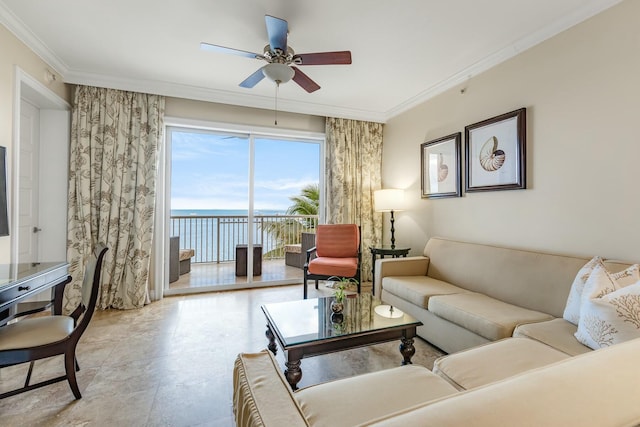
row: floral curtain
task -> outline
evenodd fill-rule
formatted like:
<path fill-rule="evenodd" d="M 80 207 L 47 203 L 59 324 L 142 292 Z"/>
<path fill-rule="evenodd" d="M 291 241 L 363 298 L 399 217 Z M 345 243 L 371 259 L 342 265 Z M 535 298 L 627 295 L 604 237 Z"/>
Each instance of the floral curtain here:
<path fill-rule="evenodd" d="M 104 242 L 109 248 L 104 261 L 101 288 L 98 303 L 100 308 L 128 309 L 141 307 L 147 302 L 150 255 L 152 244 L 157 168 L 157 153 L 163 135 L 165 98 L 161 96 L 84 86 L 77 86 L 75 94 L 72 117 L 68 203 L 68 233 L 67 256 L 73 281 L 67 286 L 64 302 L 66 311 L 76 307 L 81 297 L 80 292 L 85 262 L 97 242 Z"/>
<path fill-rule="evenodd" d="M 355 223 L 361 226 L 361 246 L 362 256 L 361 277 L 363 281 L 371 281 L 371 257 L 367 256 L 369 247 L 380 244 L 382 237 L 382 215 L 374 211 L 373 192 L 381 188 L 382 136 L 383 125 L 379 123 L 367 122 L 335 118 L 326 118 L 326 177 L 325 187 L 326 191 L 325 216 L 327 223 Z"/>

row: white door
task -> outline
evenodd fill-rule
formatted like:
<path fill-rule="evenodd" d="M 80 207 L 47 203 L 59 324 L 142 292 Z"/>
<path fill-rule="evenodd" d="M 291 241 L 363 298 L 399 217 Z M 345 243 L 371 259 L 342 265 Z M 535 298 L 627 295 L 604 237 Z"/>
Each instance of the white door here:
<path fill-rule="evenodd" d="M 40 114 L 38 108 L 22 99 L 20 113 L 20 142 L 19 165 L 19 193 L 18 198 L 19 204 L 18 263 L 28 263 L 38 261 L 38 233 L 39 229 L 38 218 L 38 174 L 39 168 Z"/>

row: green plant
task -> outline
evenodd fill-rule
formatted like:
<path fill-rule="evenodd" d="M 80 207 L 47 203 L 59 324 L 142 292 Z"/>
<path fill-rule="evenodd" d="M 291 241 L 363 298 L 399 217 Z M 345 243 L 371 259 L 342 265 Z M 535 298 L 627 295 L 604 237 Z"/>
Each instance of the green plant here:
<path fill-rule="evenodd" d="M 310 215 L 317 216 L 318 214 L 320 192 L 319 189 L 319 184 L 310 184 L 301 189 L 301 195 L 294 196 L 289 198 L 294 204 L 287 209 L 287 214 L 292 215 Z M 303 222 L 306 229 L 313 229 L 315 226 L 315 219 L 305 219 Z"/>
<path fill-rule="evenodd" d="M 345 289 L 350 286 L 349 285 L 353 283 L 357 286 L 358 283 L 356 279 L 352 278 L 340 277 L 336 276 L 332 276 L 327 280 L 338 282 L 335 286 L 334 298 L 338 302 L 343 302 L 346 297 Z"/>
<path fill-rule="evenodd" d="M 314 232 L 316 227 L 319 204 L 319 184 L 310 184 L 301 189 L 300 195 L 289 197 L 293 204 L 286 211 L 286 215 L 292 215 L 315 216 L 312 218 L 290 218 L 284 219 L 266 220 L 257 224 L 260 228 L 275 238 L 276 242 L 276 247 L 262 255 L 266 258 L 280 258 L 284 257 L 284 245 L 294 243 L 300 243 L 300 232 Z"/>

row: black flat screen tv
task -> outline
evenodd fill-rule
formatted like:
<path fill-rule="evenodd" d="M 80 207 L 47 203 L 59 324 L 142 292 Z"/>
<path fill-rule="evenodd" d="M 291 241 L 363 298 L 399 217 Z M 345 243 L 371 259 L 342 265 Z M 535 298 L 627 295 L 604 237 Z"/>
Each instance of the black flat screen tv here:
<path fill-rule="evenodd" d="M 7 184 L 6 161 L 6 147 L 0 147 L 0 236 L 9 236 L 8 210 L 7 195 Z"/>

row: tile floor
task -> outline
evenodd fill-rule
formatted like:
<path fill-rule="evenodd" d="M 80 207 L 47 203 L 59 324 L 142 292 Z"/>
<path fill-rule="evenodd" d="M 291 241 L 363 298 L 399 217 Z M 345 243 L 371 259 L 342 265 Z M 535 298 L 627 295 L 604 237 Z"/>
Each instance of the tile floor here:
<path fill-rule="evenodd" d="M 237 353 L 258 351 L 266 347 L 265 320 L 259 306 L 265 303 L 299 299 L 301 292 L 300 285 L 169 297 L 138 310 L 124 311 L 97 311 L 78 347 L 78 358 L 81 368 L 78 379 L 83 398 L 75 401 L 66 381 L 0 400 L 0 426 L 233 426 L 232 405 L 232 366 Z M 329 380 L 397 366 L 401 359 L 396 341 L 302 360 L 303 376 L 300 387 Z M 5 391 L 22 383 L 26 374 L 26 364 L 0 370 L 0 390 Z M 54 358 L 36 363 L 33 380 L 45 379 L 63 373 L 62 359 Z M 418 338 L 413 362 L 430 367 L 440 352 Z M 318 292 L 310 285 L 310 297 L 332 292 L 325 288 Z M 279 350 L 278 359 L 283 367 L 284 360 Z"/>

